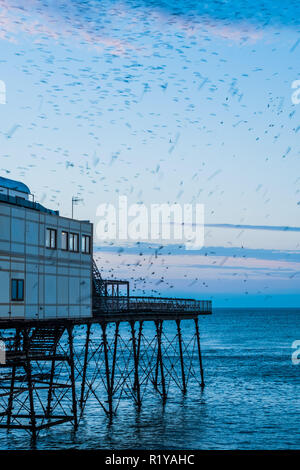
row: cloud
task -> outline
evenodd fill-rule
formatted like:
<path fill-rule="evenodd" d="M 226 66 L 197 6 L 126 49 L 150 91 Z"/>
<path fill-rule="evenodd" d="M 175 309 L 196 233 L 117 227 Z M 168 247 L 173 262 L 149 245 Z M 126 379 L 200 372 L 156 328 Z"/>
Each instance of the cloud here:
<path fill-rule="evenodd" d="M 135 49 L 134 44 L 120 38 L 114 37 L 106 34 L 100 24 L 97 25 L 96 21 L 91 23 L 86 21 L 85 14 L 81 17 L 74 7 L 68 10 L 68 5 L 64 5 L 64 10 L 59 11 L 51 10 L 38 0 L 29 0 L 25 2 L 16 0 L 13 3 L 6 0 L 0 0 L 0 7 L 2 10 L 0 13 L 0 39 L 12 42 L 17 42 L 21 33 L 33 37 L 35 42 L 40 42 L 51 39 L 57 41 L 65 39 L 69 39 L 73 41 L 74 45 L 81 46 L 88 45 L 92 48 L 98 51 L 109 50 L 109 52 L 115 55 L 124 55 L 128 50 Z"/>
<path fill-rule="evenodd" d="M 107 264 L 110 269 L 114 266 L 117 272 L 131 272 L 133 266 L 138 273 L 145 275 L 150 269 L 156 273 L 164 273 L 173 278 L 182 279 L 184 274 L 189 278 L 193 278 L 197 275 L 197 271 L 201 270 L 201 279 L 220 277 L 237 276 L 245 275 L 264 279 L 268 276 L 285 279 L 292 279 L 300 274 L 300 251 L 255 249 L 236 247 L 206 247 L 200 250 L 191 251 L 180 248 L 180 245 L 173 245 L 161 246 L 141 243 L 137 246 L 131 245 L 121 248 L 117 246 L 95 247 L 96 256 L 103 261 L 103 268 Z"/>
<path fill-rule="evenodd" d="M 143 32 L 149 30 L 149 25 L 153 24 L 153 36 L 157 35 L 157 30 L 163 32 L 170 28 L 182 32 L 188 36 L 196 35 L 198 39 L 209 36 L 215 36 L 223 39 L 242 43 L 259 41 L 263 36 L 262 18 L 250 4 L 242 8 L 237 2 L 229 1 L 224 5 L 214 1 L 209 1 L 202 5 L 192 6 L 189 2 L 177 1 L 175 9 L 173 3 L 151 2 L 138 2 L 132 1 L 96 3 L 91 1 L 82 2 L 68 2 L 63 4 L 57 1 L 46 3 L 39 0 L 0 0 L 1 15 L 0 20 L 1 31 L 0 38 L 10 41 L 16 41 L 19 34 L 26 34 L 34 37 L 39 41 L 47 39 L 59 40 L 68 38 L 81 46 L 85 44 L 98 51 L 107 50 L 114 54 L 122 55 L 131 50 L 139 50 L 136 46 L 136 36 L 137 32 L 143 36 Z M 267 8 L 264 13 L 266 17 L 278 16 L 278 9 Z"/>
<path fill-rule="evenodd" d="M 189 37 L 193 36 L 199 39 L 214 36 L 223 39 L 241 43 L 254 43 L 263 38 L 263 31 L 256 26 L 248 23 L 245 21 L 230 21 L 222 19 L 214 18 L 208 15 L 199 16 L 195 15 L 191 17 L 183 15 L 182 16 L 170 17 L 170 15 L 163 11 L 153 11 L 152 16 L 160 23 L 161 27 L 168 25 L 172 25 L 176 29 L 184 33 Z"/>
<path fill-rule="evenodd" d="M 213 21 L 226 25 L 243 24 L 257 28 L 259 27 L 266 28 L 269 24 L 277 27 L 282 26 L 295 27 L 299 26 L 300 20 L 300 6 L 298 0 L 291 0 L 282 7 L 282 3 L 272 0 L 242 0 L 227 0 L 223 1 L 217 0 L 208 0 L 204 2 L 196 2 L 193 0 L 178 0 L 175 2 L 171 1 L 151 0 L 151 9 L 158 11 L 173 18 L 183 18 L 189 20 L 193 19 L 198 20 Z M 148 0 L 141 0 L 141 4 L 145 9 L 149 5 Z M 126 1 L 127 5 L 135 4 L 131 0 Z"/>
<path fill-rule="evenodd" d="M 281 232 L 300 232 L 300 227 L 290 226 L 278 226 L 258 225 L 236 224 L 230 224 L 221 223 L 217 224 L 205 224 L 206 227 L 232 229 L 254 230 L 276 231 Z"/>

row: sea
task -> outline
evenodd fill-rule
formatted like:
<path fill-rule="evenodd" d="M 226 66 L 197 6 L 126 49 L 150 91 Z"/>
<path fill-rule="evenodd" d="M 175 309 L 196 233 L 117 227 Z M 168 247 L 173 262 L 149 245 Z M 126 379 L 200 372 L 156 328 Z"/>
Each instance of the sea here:
<path fill-rule="evenodd" d="M 164 404 L 154 388 L 146 393 L 140 412 L 131 400 L 123 399 L 111 423 L 93 396 L 89 397 L 84 416 L 76 433 L 69 423 L 43 431 L 34 443 L 26 432 L 0 430 L 0 449 L 158 449 L 168 449 L 300 449 L 300 362 L 295 347 L 296 341 L 300 341 L 300 309 L 236 309 L 214 309 L 212 315 L 201 317 L 199 322 L 205 379 L 205 386 L 203 390 L 192 380 L 185 395 L 172 382 L 169 399 Z M 187 339 L 194 325 L 188 320 L 182 323 L 183 334 Z M 164 327 L 172 335 L 175 331 L 174 322 L 165 322 Z M 151 338 L 153 323 L 149 324 L 143 333 Z"/>

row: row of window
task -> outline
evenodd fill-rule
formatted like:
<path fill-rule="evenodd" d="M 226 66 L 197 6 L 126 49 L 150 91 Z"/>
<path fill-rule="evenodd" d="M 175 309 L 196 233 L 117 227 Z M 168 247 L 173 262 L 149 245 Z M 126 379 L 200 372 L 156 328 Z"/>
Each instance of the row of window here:
<path fill-rule="evenodd" d="M 61 234 L 61 249 L 66 251 L 79 252 L 79 234 L 70 232 L 62 231 Z M 46 248 L 57 249 L 57 229 L 47 228 L 46 231 Z M 81 252 L 83 253 L 90 254 L 90 236 L 86 235 L 81 235 Z"/>
<path fill-rule="evenodd" d="M 14 301 L 23 301 L 24 299 L 24 280 L 20 279 L 12 279 L 11 282 L 11 300 Z"/>

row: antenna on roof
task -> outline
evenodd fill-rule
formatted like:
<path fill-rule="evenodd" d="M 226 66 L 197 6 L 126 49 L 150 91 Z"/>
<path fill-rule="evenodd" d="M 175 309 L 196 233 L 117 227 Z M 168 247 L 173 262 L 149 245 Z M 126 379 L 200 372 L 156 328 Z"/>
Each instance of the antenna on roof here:
<path fill-rule="evenodd" d="M 83 201 L 83 199 L 76 196 L 72 196 L 72 218 L 73 220 L 74 206 L 75 205 L 79 204 L 78 203 Z"/>

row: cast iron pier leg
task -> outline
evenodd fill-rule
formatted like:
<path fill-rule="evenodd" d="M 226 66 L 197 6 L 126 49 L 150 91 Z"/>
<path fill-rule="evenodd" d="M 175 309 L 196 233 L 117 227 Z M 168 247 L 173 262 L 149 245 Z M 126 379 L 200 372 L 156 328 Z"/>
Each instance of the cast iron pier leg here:
<path fill-rule="evenodd" d="M 24 369 L 25 369 L 28 386 L 29 401 L 30 411 L 30 419 L 31 425 L 32 439 L 35 440 L 36 438 L 36 421 L 34 403 L 33 389 L 32 374 L 30 358 L 30 352 L 29 350 L 30 348 L 28 331 L 24 330 L 24 350 L 25 348 L 26 361 L 24 365 Z"/>
<path fill-rule="evenodd" d="M 86 337 L 85 348 L 84 359 L 83 370 L 81 387 L 80 406 L 81 410 L 83 408 L 84 398 L 85 385 L 86 379 L 86 375 L 88 359 L 88 352 L 89 346 L 90 332 L 91 326 L 89 323 L 87 326 Z"/>
<path fill-rule="evenodd" d="M 135 330 L 135 323 L 133 320 L 131 323 L 130 321 L 132 337 L 132 342 L 134 361 L 135 372 L 134 377 L 134 385 L 133 387 L 136 393 L 136 398 L 138 409 L 140 409 L 141 405 L 140 389 L 139 374 L 139 368 L 138 370 L 139 364 L 139 354 L 136 343 Z M 139 336 L 141 334 L 139 329 Z M 140 343 L 140 339 L 138 342 Z"/>
<path fill-rule="evenodd" d="M 117 350 L 119 331 L 119 323 L 121 322 L 116 322 L 115 327 L 114 349 L 113 354 L 113 359 L 111 377 L 111 392 L 113 395 L 114 391 L 114 382 L 115 370 L 117 354 Z"/>
<path fill-rule="evenodd" d="M 48 394 L 47 402 L 46 415 L 47 418 L 50 418 L 51 410 L 51 406 L 53 387 L 54 376 L 55 366 L 55 359 L 53 358 L 51 363 L 50 380 Z M 55 355 L 55 350 L 54 353 Z"/>
<path fill-rule="evenodd" d="M 111 388 L 110 372 L 109 365 L 108 352 L 107 341 L 106 328 L 106 324 L 101 322 L 104 353 L 105 364 L 106 378 L 107 389 L 108 399 L 108 404 L 109 408 L 108 413 L 111 420 L 113 413 L 112 391 Z"/>
<path fill-rule="evenodd" d="M 176 320 L 178 334 L 178 338 L 180 355 L 181 368 L 182 378 L 182 382 L 183 390 L 182 388 L 183 393 L 186 393 L 186 382 L 184 366 L 184 362 L 182 346 L 182 339 L 180 323 L 181 323 L 180 320 Z"/>
<path fill-rule="evenodd" d="M 204 375 L 203 368 L 201 351 L 200 342 L 200 338 L 198 322 L 198 318 L 195 318 L 194 321 L 195 322 L 196 334 L 197 341 L 198 353 L 200 369 L 201 379 L 201 385 L 202 389 L 205 385 L 204 380 Z"/>
<path fill-rule="evenodd" d="M 158 355 L 157 356 L 157 371 L 156 382 L 156 386 L 157 388 L 158 374 L 158 369 L 160 366 L 161 379 L 162 389 L 162 393 L 163 401 L 165 401 L 167 397 L 166 391 L 165 380 L 163 362 L 162 352 L 161 343 L 162 330 L 163 322 L 162 320 L 158 321 L 159 320 L 155 321 L 157 336 Z"/>
<path fill-rule="evenodd" d="M 138 362 L 139 364 L 140 355 L 141 343 L 142 333 L 143 325 L 143 321 L 140 321 L 139 324 L 138 341 L 137 350 L 137 354 Z"/>
<path fill-rule="evenodd" d="M 57 347 L 57 343 L 56 341 L 53 351 L 53 356 L 51 364 L 50 379 L 48 394 L 47 404 L 46 413 L 46 417 L 49 418 L 50 418 L 51 410 L 51 404 L 53 392 L 53 386 L 55 367 L 55 358 Z"/>
<path fill-rule="evenodd" d="M 73 335 L 73 327 L 68 327 L 69 347 L 69 354 L 70 376 L 71 381 L 72 397 L 72 410 L 74 418 L 74 429 L 76 430 L 78 425 L 77 412 L 76 388 L 75 381 L 74 360 L 74 356 Z"/>
<path fill-rule="evenodd" d="M 11 417 L 13 406 L 14 390 L 16 371 L 16 364 L 14 363 L 12 367 L 12 372 L 10 390 L 8 402 L 7 413 L 7 426 L 9 429 L 11 421 Z M 14 351 L 17 352 L 19 346 L 20 338 L 20 333 L 19 329 L 16 329 L 16 334 L 15 338 Z"/>

